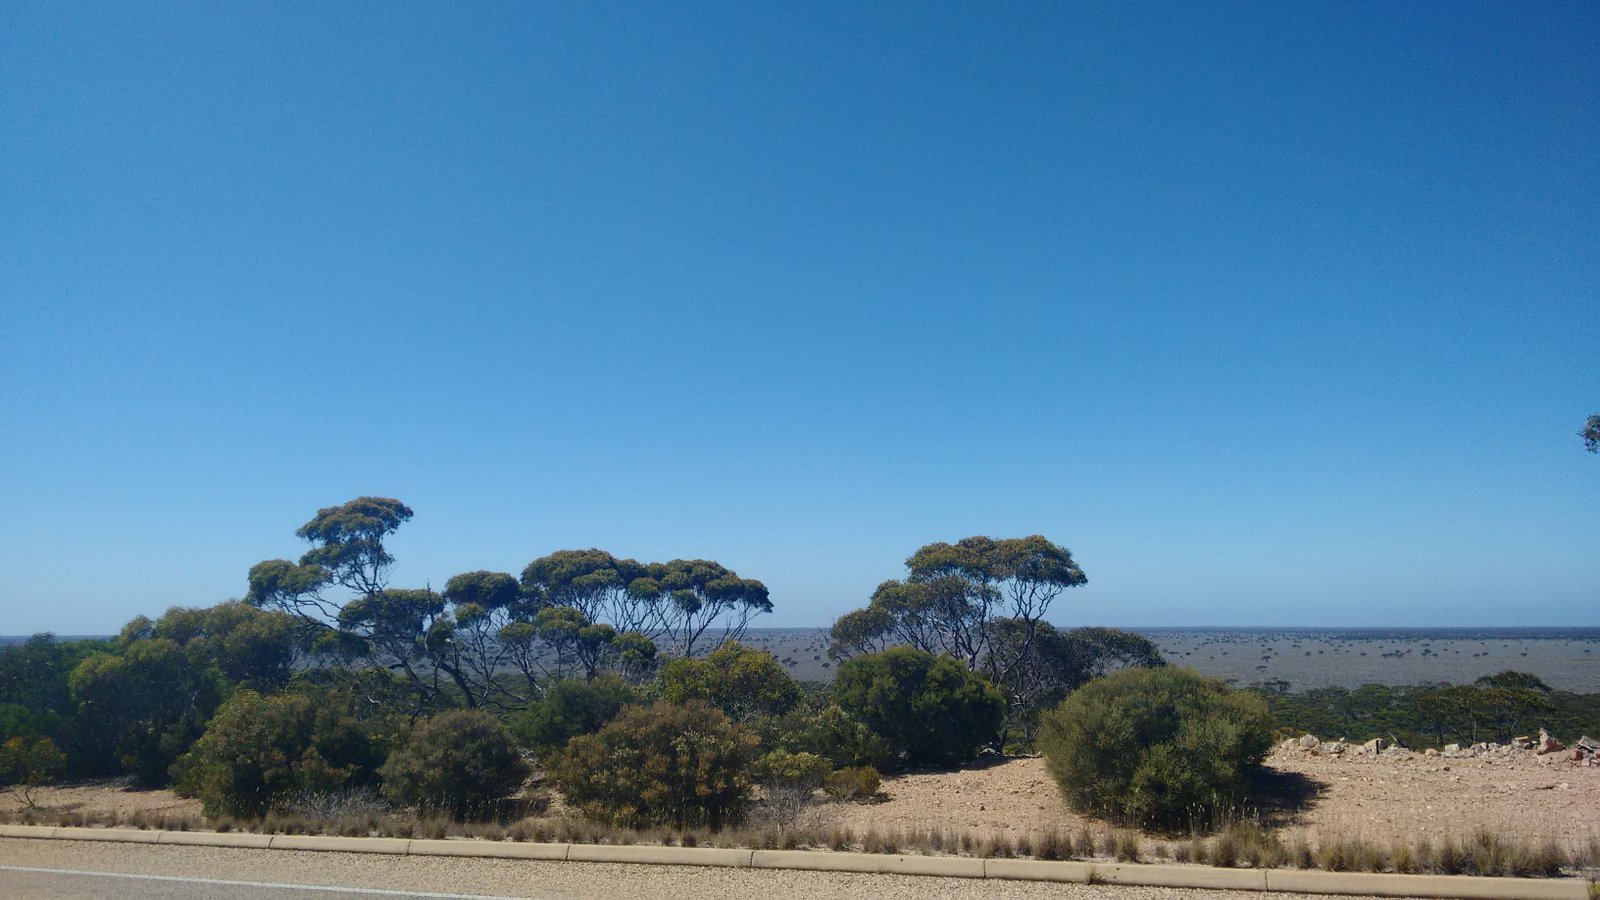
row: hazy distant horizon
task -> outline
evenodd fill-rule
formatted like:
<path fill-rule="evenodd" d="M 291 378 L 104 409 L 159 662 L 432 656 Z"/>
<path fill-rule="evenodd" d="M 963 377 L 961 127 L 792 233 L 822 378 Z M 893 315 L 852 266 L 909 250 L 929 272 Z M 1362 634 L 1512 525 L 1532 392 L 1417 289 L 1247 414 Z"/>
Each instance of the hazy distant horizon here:
<path fill-rule="evenodd" d="M 1533 672 L 1556 689 L 1600 693 L 1600 628 L 1354 628 L 1170 627 L 1132 629 L 1155 642 L 1170 662 L 1242 684 L 1257 682 L 1282 683 L 1294 690 L 1325 686 L 1356 687 L 1370 682 L 1395 686 L 1442 682 L 1463 683 L 1509 669 Z M 771 650 L 797 679 L 816 681 L 830 680 L 833 666 L 826 653 L 826 628 L 815 627 L 755 627 L 746 634 L 745 643 Z M 0 637 L 0 648 L 27 638 L 16 635 Z"/>
<path fill-rule="evenodd" d="M 1242 633 L 1261 632 L 1290 633 L 1300 631 L 1333 634 L 1370 635 L 1386 633 L 1444 634 L 1457 632 L 1473 634 L 1484 633 L 1513 636 L 1524 635 L 1540 639 L 1556 639 L 1556 633 L 1572 633 L 1585 639 L 1600 639 L 1600 626 L 1343 626 L 1179 625 L 1147 626 L 1121 626 L 1105 623 L 1087 623 L 1088 627 L 1114 627 L 1142 633 L 1173 632 L 1233 632 Z M 47 630 L 28 634 L 0 634 L 0 644 L 19 642 L 39 633 L 49 633 L 62 640 L 108 639 L 116 636 L 117 632 L 74 634 L 65 634 Z M 830 624 L 819 626 L 773 626 L 751 625 L 748 632 L 828 631 Z M 1081 627 L 1076 624 L 1063 627 Z"/>

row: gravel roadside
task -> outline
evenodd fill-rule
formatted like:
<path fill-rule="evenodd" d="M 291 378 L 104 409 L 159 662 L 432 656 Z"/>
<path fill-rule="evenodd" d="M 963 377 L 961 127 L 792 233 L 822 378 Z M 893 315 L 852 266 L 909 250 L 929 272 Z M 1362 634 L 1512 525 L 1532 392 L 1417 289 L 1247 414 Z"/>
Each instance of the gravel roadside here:
<path fill-rule="evenodd" d="M 131 873 L 245 881 L 327 885 L 387 890 L 546 898 L 640 897 L 659 898 L 762 898 L 766 900 L 816 900 L 823 897 L 923 898 L 1097 898 L 1129 900 L 1198 896 L 1208 900 L 1312 899 L 1307 895 L 1225 891 L 1198 891 L 882 875 L 663 866 L 409 857 L 380 855 L 73 842 L 0 838 L 0 865 Z M 0 895 L 6 894 L 7 873 L 0 869 Z"/>

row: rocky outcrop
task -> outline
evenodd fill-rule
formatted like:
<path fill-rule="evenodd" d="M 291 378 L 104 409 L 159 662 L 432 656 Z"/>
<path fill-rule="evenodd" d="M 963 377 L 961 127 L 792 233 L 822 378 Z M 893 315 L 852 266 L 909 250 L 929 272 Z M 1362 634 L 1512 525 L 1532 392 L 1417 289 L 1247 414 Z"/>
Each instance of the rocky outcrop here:
<path fill-rule="evenodd" d="M 1550 735 L 1545 729 L 1541 728 L 1539 732 L 1539 740 L 1535 749 L 1537 753 L 1541 755 L 1558 752 L 1565 749 L 1565 745 L 1561 742 Z"/>
<path fill-rule="evenodd" d="M 1464 747 L 1458 743 L 1451 743 L 1438 750 L 1430 748 L 1421 752 L 1422 756 L 1462 759 L 1483 758 L 1492 761 L 1513 756 L 1536 756 L 1552 763 L 1563 762 L 1586 767 L 1600 767 L 1600 741 L 1585 735 L 1570 748 L 1541 727 L 1537 737 L 1518 736 L 1505 745 L 1495 742 L 1480 742 Z M 1398 746 L 1383 738 L 1374 738 L 1354 748 L 1344 739 L 1327 741 L 1308 733 L 1297 739 L 1291 738 L 1281 743 L 1282 750 L 1310 755 L 1338 758 L 1351 753 L 1370 756 L 1401 757 L 1419 755 L 1414 751 Z"/>

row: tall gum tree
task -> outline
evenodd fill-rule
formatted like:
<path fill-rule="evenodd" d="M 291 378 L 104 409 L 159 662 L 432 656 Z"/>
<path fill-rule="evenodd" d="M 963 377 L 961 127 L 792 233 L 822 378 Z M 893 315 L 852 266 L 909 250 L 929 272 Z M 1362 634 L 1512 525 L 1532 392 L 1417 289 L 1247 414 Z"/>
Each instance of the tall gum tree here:
<path fill-rule="evenodd" d="M 383 546 L 383 541 L 414 515 L 410 508 L 396 499 L 367 496 L 322 509 L 295 534 L 312 545 L 296 563 L 281 559 L 263 561 L 250 568 L 247 601 L 256 606 L 279 609 L 328 627 L 336 625 L 344 603 L 322 595 L 330 587 L 342 587 L 369 601 L 384 591 L 394 559 Z"/>

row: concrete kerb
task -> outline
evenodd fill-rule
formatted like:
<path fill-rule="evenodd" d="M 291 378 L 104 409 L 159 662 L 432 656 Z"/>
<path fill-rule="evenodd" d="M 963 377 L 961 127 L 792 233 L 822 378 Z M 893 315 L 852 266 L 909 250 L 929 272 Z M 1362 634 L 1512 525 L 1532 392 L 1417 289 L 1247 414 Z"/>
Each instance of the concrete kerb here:
<path fill-rule="evenodd" d="M 752 867 L 762 869 L 780 869 L 878 874 L 884 872 L 884 857 L 880 854 L 873 854 L 850 852 L 822 852 L 795 850 L 755 850 L 752 855 Z"/>
<path fill-rule="evenodd" d="M 431 840 L 413 839 L 408 844 L 407 855 L 457 857 L 479 857 L 558 861 L 567 860 L 571 844 L 561 843 L 502 842 L 475 840 Z"/>
<path fill-rule="evenodd" d="M 187 832 L 158 832 L 158 844 L 169 845 L 202 846 L 230 848 L 265 849 L 270 848 L 274 835 L 243 832 Z"/>
<path fill-rule="evenodd" d="M 1466 900 L 1589 900 L 1588 883 L 1581 879 L 1538 879 L 1325 872 L 1289 869 L 1239 869 L 1167 865 L 922 856 L 897 856 L 840 852 L 749 850 L 623 845 L 600 845 L 257 834 L 237 832 L 175 832 L 103 828 L 78 828 L 0 824 L 0 838 L 75 840 L 286 850 L 355 852 L 412 855 L 826 871 L 1083 883 L 1096 883 L 1196 889 L 1224 889 L 1396 897 L 1459 898 Z"/>
<path fill-rule="evenodd" d="M 57 828 L 49 826 L 13 825 L 0 824 L 0 837 L 43 839 L 49 839 L 54 838 Z"/>
<path fill-rule="evenodd" d="M 883 874 L 891 874 L 982 879 L 986 877 L 985 860 L 965 857 L 933 856 L 884 856 Z"/>
<path fill-rule="evenodd" d="M 158 843 L 162 832 L 136 829 L 59 827 L 55 829 L 51 839 L 61 840 L 138 843 Z"/>
<path fill-rule="evenodd" d="M 313 835 L 297 835 L 280 834 L 271 836 L 270 850 L 309 850 L 404 855 L 408 852 L 410 840 L 401 838 L 372 838 Z"/>
<path fill-rule="evenodd" d="M 1091 880 L 1107 884 L 1149 886 L 1154 887 L 1220 889 L 1266 891 L 1267 887 L 1266 869 L 1259 869 L 1119 863 L 1092 864 Z"/>
<path fill-rule="evenodd" d="M 598 845 L 572 844 L 566 857 L 568 861 L 614 863 L 632 863 L 750 868 L 754 851 L 737 849 L 675 847 L 635 845 Z"/>
<path fill-rule="evenodd" d="M 1010 880 L 1026 880 L 1086 884 L 1095 868 L 1094 864 L 1084 862 L 1007 859 L 985 859 L 985 877 Z"/>

